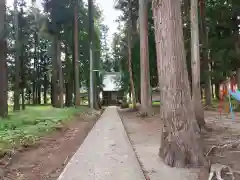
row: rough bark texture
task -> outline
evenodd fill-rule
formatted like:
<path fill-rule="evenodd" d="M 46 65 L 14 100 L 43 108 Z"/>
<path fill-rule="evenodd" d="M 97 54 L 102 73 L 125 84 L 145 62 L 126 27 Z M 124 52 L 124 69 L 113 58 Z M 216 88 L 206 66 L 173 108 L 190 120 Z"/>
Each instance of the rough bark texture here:
<path fill-rule="evenodd" d="M 17 1 L 18 0 L 14 0 L 14 19 L 15 37 L 15 47 L 16 51 L 15 56 L 15 67 L 14 84 L 14 103 L 13 110 L 15 111 L 20 110 L 20 102 L 19 104 L 20 98 L 20 61 L 19 57 L 20 53 L 19 33 L 18 18 Z"/>
<path fill-rule="evenodd" d="M 4 35 L 5 33 L 5 1 L 3 0 L 1 1 L 0 2 L 0 88 L 0 117 L 4 117 L 7 116 L 8 112 L 8 106 L 7 102 L 8 96 L 7 97 L 8 88 L 7 73 L 7 69 L 6 50 L 6 43 Z"/>
<path fill-rule="evenodd" d="M 148 33 L 148 1 L 144 0 L 139 0 L 139 5 L 140 33 L 140 55 L 141 71 L 140 69 L 141 77 L 141 92 L 140 90 L 141 96 L 141 109 L 142 113 L 147 115 L 151 107 L 150 101 L 151 103 L 150 92 L 150 76 L 149 71 L 150 73 L 149 66 L 149 62 Z"/>
<path fill-rule="evenodd" d="M 192 98 L 194 106 L 194 109 L 196 117 L 197 122 L 200 128 L 204 127 L 205 125 L 204 114 L 204 110 L 203 106 L 201 102 L 201 96 L 200 77 L 200 60 L 199 41 L 199 36 L 198 17 L 198 0 L 191 0 L 191 57 L 192 77 Z"/>
<path fill-rule="evenodd" d="M 74 74 L 75 76 L 74 80 L 75 84 L 74 88 L 75 86 L 75 106 L 80 106 L 80 93 L 79 76 L 79 52 L 78 47 L 79 49 L 78 40 L 79 40 L 78 36 L 79 38 L 78 31 L 79 33 L 78 28 L 78 13 L 77 9 L 78 7 L 76 4 L 74 11 L 75 11 L 74 14 L 74 54 L 75 56 L 74 61 L 75 69 Z"/>
<path fill-rule="evenodd" d="M 204 0 L 199 0 L 200 10 L 201 20 L 200 25 L 201 35 L 202 47 L 203 69 L 205 77 L 204 78 L 205 88 L 205 92 L 206 102 L 205 100 L 206 105 L 210 105 L 212 104 L 211 87 L 211 77 L 209 71 L 209 67 L 210 65 L 208 59 L 208 38 L 206 30 L 205 19 L 205 5 Z"/>
<path fill-rule="evenodd" d="M 203 150 L 195 115 L 191 100 L 190 89 L 184 49 L 183 36 L 180 1 L 172 0 L 153 0 L 153 8 L 157 57 L 157 61 L 159 78 L 159 82 L 161 90 L 161 111 L 164 124 L 162 132 L 161 146 L 159 153 L 165 163 L 173 167 L 198 167 L 203 165 L 207 165 L 203 152 Z"/>
<path fill-rule="evenodd" d="M 128 65 L 130 76 L 131 93 L 132 95 L 132 103 L 134 110 L 136 107 L 136 100 L 135 89 L 133 77 L 132 66 L 132 42 L 131 44 L 132 38 L 132 20 L 131 22 L 132 14 L 132 0 L 130 0 L 128 1 L 129 5 L 129 18 L 128 22 L 129 20 L 128 35 Z"/>

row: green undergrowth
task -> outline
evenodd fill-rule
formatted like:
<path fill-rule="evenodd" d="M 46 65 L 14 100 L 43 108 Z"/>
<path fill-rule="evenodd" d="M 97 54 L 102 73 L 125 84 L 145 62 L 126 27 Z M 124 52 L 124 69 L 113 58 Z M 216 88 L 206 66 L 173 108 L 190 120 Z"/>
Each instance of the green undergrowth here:
<path fill-rule="evenodd" d="M 160 101 L 153 101 L 152 104 L 152 106 L 160 106 Z"/>
<path fill-rule="evenodd" d="M 40 137 L 45 135 L 53 131 L 62 127 L 62 123 L 70 120 L 75 115 L 82 112 L 88 111 L 88 107 L 68 108 L 64 108 L 62 109 L 58 108 L 54 108 L 50 106 L 28 106 L 25 111 L 14 112 L 10 112 L 8 117 L 3 119 L 0 118 L 0 156 L 3 155 L 11 149 L 21 147 L 19 146 L 26 147 L 35 144 L 36 140 Z"/>
<path fill-rule="evenodd" d="M 133 106 L 131 103 L 127 104 L 128 103 L 122 105 L 124 109 L 125 108 L 132 108 Z M 160 106 L 160 101 L 152 101 L 152 106 Z"/>

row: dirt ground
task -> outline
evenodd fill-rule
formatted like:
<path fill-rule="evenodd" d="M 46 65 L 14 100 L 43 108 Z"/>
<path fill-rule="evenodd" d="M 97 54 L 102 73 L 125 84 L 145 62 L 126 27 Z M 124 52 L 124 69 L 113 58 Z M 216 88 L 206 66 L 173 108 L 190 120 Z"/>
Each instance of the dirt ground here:
<path fill-rule="evenodd" d="M 96 121 L 99 115 L 94 114 L 90 115 L 81 114 L 83 115 L 76 116 L 73 120 L 66 124 L 56 132 L 55 132 L 48 136 L 40 139 L 35 145 L 27 148 L 24 148 L 16 152 L 12 153 L 11 161 L 8 157 L 3 158 L 0 162 L 0 174 L 3 180 L 56 180 L 65 166 L 77 149 L 81 144 L 84 140 L 88 133 L 92 128 Z"/>
<path fill-rule="evenodd" d="M 160 140 L 160 130 L 162 126 L 159 113 L 159 107 L 154 107 L 155 116 L 149 117 L 144 119 L 139 117 L 137 112 L 129 112 L 125 110 L 121 110 L 119 111 L 128 134 L 136 153 L 145 173 L 148 180 L 195 180 L 199 179 L 199 169 L 181 169 L 171 168 L 165 165 L 159 157 L 158 155 Z M 203 133 L 203 135 L 205 142 L 205 149 L 206 153 L 213 164 L 218 163 L 230 166 L 234 172 L 235 178 L 236 180 L 240 180 L 239 172 L 240 172 L 240 126 L 240 114 L 236 114 L 237 118 L 233 121 L 230 117 L 232 116 L 219 118 L 218 112 L 206 111 L 205 114 L 205 118 L 208 125 L 215 129 L 211 132 Z M 210 153 L 209 152 L 210 149 L 212 149 Z M 229 144 L 234 144 L 233 146 Z"/>
<path fill-rule="evenodd" d="M 203 133 L 204 141 L 205 139 L 206 149 L 206 154 L 208 154 L 208 156 L 212 163 L 216 163 L 223 164 L 228 166 L 233 170 L 234 174 L 236 180 L 240 180 L 240 113 L 236 113 L 235 116 L 234 121 L 232 118 L 230 114 L 229 115 L 225 115 L 220 117 L 218 112 L 210 111 L 205 111 L 205 118 L 207 122 L 208 126 L 209 126 L 214 129 L 212 132 Z"/>

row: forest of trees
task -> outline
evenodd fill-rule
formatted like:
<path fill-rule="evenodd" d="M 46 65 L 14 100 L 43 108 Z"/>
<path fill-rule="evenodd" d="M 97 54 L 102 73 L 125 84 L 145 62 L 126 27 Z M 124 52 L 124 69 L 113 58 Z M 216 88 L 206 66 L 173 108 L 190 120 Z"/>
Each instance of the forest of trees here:
<path fill-rule="evenodd" d="M 1 49 L 0 68 L 1 76 L 0 115 L 4 117 L 8 115 L 8 105 L 13 104 L 13 111 L 25 110 L 25 104 L 33 104 L 35 105 L 51 103 L 53 107 L 60 108 L 64 106 L 68 107 L 73 105 L 80 106 L 80 88 L 85 89 L 89 89 L 89 55 L 90 57 L 89 43 L 91 46 L 94 66 L 99 69 L 101 54 L 101 42 L 103 37 L 101 28 L 103 19 L 101 10 L 90 1 L 92 5 L 88 6 L 84 1 L 68 1 L 60 0 L 43 1 L 43 9 L 39 9 L 36 5 L 36 1 L 32 1 L 32 4 L 27 4 L 26 0 L 15 0 L 12 6 L 6 7 L 5 1 L 1 1 Z M 100 82 L 96 73 L 92 75 L 95 76 L 96 87 Z M 92 16 L 89 16 L 89 11 L 91 11 Z"/>
<path fill-rule="evenodd" d="M 201 130 L 210 130 L 205 123 L 204 116 L 203 106 L 212 106 L 212 99 L 219 99 L 219 87 L 221 83 L 234 74 L 237 74 L 237 83 L 240 87 L 239 48 L 239 29 L 238 29 L 240 10 L 240 2 L 236 0 L 231 2 L 222 0 L 217 1 L 211 0 L 185 0 L 181 1 L 167 0 L 140 1 L 134 0 L 118 0 L 114 8 L 121 10 L 123 14 L 119 19 L 119 27 L 118 32 L 114 36 L 114 47 L 119 47 L 113 49 L 115 63 L 119 65 L 122 76 L 120 83 L 126 91 L 132 95 L 132 103 L 134 108 L 137 101 L 141 104 L 141 110 L 144 116 L 148 115 L 150 105 L 149 101 L 150 97 L 149 88 L 159 86 L 160 90 L 161 116 L 164 122 L 164 126 L 162 134 L 161 147 L 159 154 L 168 165 L 178 167 L 186 167 L 189 165 L 193 167 L 207 166 L 207 162 L 203 154 L 203 152 L 200 135 Z M 128 56 L 125 52 L 128 51 Z"/>
<path fill-rule="evenodd" d="M 162 132 L 161 147 L 159 154 L 167 165 L 178 167 L 196 167 L 208 164 L 203 153 L 203 147 L 201 143 L 201 130 L 209 130 L 204 120 L 204 111 L 203 106 L 211 106 L 213 99 L 219 99 L 219 84 L 236 72 L 238 85 L 240 86 L 240 46 L 238 25 L 240 12 L 240 1 L 210 0 L 155 0 L 151 1 L 137 0 L 118 0 L 115 4 L 115 8 L 122 11 L 122 15 L 118 19 L 119 24 L 118 31 L 114 34 L 112 43 L 110 48 L 106 40 L 109 28 L 103 24 L 101 10 L 89 0 L 87 6 L 84 1 L 46 0 L 43 4 L 44 8 L 43 12 L 35 7 L 35 0 L 29 8 L 24 0 L 15 0 L 12 8 L 6 7 L 5 0 L 0 0 L 0 33 L 0 116 L 5 117 L 8 113 L 9 102 L 13 102 L 13 110 L 17 111 L 26 109 L 25 103 L 37 105 L 51 103 L 53 107 L 59 108 L 80 105 L 80 87 L 88 90 L 90 103 L 94 109 L 98 108 L 97 88 L 103 83 L 100 75 L 90 70 L 97 69 L 108 71 L 121 72 L 122 76 L 119 82 L 125 93 L 131 95 L 133 109 L 138 101 L 141 105 L 140 110 L 143 116 L 148 116 L 151 112 L 151 88 L 159 86 L 160 90 L 161 114 L 164 124 Z M 8 98 L 13 94 L 12 99 Z"/>

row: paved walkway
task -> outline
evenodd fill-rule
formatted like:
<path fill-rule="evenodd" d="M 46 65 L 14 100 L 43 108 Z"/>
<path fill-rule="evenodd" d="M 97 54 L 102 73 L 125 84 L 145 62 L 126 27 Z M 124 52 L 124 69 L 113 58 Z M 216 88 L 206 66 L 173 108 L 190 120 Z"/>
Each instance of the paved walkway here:
<path fill-rule="evenodd" d="M 143 173 L 135 154 L 130 143 L 124 128 L 121 120 L 118 114 L 116 107 L 108 107 L 102 115 L 91 131 L 88 135 L 83 143 L 69 162 L 60 176 L 58 180 L 145 180 Z"/>

